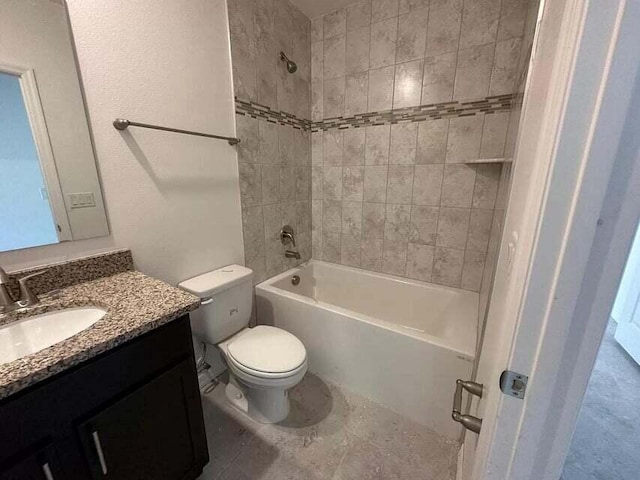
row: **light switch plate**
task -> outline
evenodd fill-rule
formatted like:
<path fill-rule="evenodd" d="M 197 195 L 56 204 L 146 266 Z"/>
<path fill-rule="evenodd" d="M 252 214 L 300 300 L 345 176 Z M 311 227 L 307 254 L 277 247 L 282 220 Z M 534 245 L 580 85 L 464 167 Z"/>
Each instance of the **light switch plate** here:
<path fill-rule="evenodd" d="M 84 208 L 91 207 L 95 207 L 95 200 L 93 192 L 80 192 L 78 193 L 74 193 L 68 194 L 69 204 L 71 209 Z"/>

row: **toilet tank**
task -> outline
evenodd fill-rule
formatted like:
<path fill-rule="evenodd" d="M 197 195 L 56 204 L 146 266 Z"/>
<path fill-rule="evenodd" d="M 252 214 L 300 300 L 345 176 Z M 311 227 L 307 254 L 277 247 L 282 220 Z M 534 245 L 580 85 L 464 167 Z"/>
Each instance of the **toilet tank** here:
<path fill-rule="evenodd" d="M 252 277 L 252 270 L 241 265 L 230 265 L 181 282 L 178 287 L 183 289 L 202 299 L 201 306 L 195 311 L 190 314 L 193 335 L 205 342 L 213 345 L 217 344 L 248 326 L 251 317 L 253 292 Z"/>

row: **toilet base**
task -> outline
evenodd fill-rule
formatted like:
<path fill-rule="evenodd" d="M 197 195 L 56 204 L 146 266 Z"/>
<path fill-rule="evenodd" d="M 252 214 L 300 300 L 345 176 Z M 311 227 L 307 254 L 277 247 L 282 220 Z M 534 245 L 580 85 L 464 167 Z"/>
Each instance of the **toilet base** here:
<path fill-rule="evenodd" d="M 289 415 L 290 405 L 287 390 L 276 388 L 260 389 L 262 388 L 250 388 L 240 382 L 231 374 L 225 391 L 227 398 L 232 405 L 258 422 L 264 424 L 270 424 L 277 423 L 285 419 Z"/>

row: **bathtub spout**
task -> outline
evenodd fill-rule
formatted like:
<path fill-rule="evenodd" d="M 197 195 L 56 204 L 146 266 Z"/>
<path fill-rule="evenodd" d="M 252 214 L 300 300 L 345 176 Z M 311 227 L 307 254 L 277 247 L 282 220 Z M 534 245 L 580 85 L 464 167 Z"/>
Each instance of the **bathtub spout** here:
<path fill-rule="evenodd" d="M 286 250 L 285 252 L 285 256 L 286 258 L 290 258 L 301 259 L 299 252 L 290 250 Z"/>

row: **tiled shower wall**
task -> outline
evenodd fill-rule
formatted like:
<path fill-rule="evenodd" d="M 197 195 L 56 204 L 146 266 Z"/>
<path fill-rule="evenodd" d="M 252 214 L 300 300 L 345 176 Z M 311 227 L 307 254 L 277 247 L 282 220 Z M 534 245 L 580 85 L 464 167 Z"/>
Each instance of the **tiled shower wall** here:
<path fill-rule="evenodd" d="M 368 269 L 478 291 L 481 284 L 496 202 L 501 165 L 466 163 L 479 159 L 504 157 L 510 106 L 509 99 L 517 82 L 518 62 L 529 1 L 525 0 L 365 0 L 311 21 L 312 141 L 313 257 Z"/>
<path fill-rule="evenodd" d="M 238 151 L 245 259 L 246 265 L 254 270 L 254 282 L 259 282 L 311 257 L 311 171 L 309 119 L 310 115 L 310 20 L 286 0 L 229 0 L 228 3 L 238 136 L 241 140 Z M 279 231 L 285 223 L 294 226 L 301 261 L 291 260 L 284 257 L 285 248 L 279 240 Z M 290 74 L 278 56 L 281 50 L 299 65 L 296 73 Z"/>

